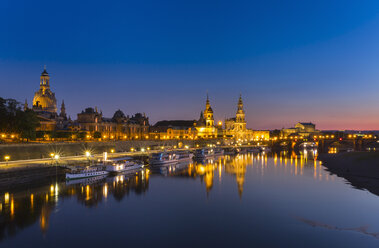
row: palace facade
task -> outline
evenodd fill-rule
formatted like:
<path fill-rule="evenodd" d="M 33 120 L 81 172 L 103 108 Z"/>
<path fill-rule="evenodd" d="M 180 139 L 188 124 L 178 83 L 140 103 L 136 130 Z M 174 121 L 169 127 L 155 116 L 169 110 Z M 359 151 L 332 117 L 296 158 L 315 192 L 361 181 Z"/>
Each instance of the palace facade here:
<path fill-rule="evenodd" d="M 77 115 L 77 120 L 75 123 L 75 131 L 84 131 L 89 134 L 89 138 L 102 140 L 107 139 L 113 139 L 117 140 L 128 139 L 149 139 L 149 121 L 145 114 L 138 113 L 131 117 L 125 115 L 121 110 L 117 110 L 114 114 L 112 118 L 107 118 L 103 117 L 102 111 L 98 112 L 97 107 L 94 108 L 87 108 L 83 111 Z"/>

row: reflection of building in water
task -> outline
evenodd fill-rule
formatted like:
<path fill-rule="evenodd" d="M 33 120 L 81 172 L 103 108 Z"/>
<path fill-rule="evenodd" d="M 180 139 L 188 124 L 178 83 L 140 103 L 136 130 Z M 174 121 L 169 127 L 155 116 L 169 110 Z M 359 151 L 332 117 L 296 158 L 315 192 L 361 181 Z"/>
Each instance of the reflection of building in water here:
<path fill-rule="evenodd" d="M 242 197 L 243 189 L 243 185 L 245 180 L 246 168 L 249 163 L 248 155 L 241 155 L 236 157 L 232 160 L 226 162 L 225 167 L 225 172 L 236 176 L 236 181 L 237 183 L 239 196 Z"/>
<path fill-rule="evenodd" d="M 195 169 L 195 175 L 199 175 L 202 180 L 204 180 L 206 188 L 207 193 L 209 193 L 213 186 L 214 172 L 214 171 L 216 168 L 215 164 L 213 162 L 207 161 L 208 162 L 204 165 L 205 164 L 196 164 Z"/>
<path fill-rule="evenodd" d="M 181 177 L 194 178 L 192 179 L 200 178 L 201 181 L 205 183 L 207 193 L 209 193 L 213 186 L 214 175 L 214 171 L 218 168 L 217 167 L 218 162 L 214 161 L 211 158 L 210 160 L 206 160 L 202 161 L 205 163 L 189 163 L 187 167 L 184 169 L 177 170 L 176 173 L 172 173 L 171 175 L 174 176 Z"/>
<path fill-rule="evenodd" d="M 40 221 L 40 227 L 42 232 L 45 233 L 46 233 L 49 226 L 49 219 L 51 212 L 52 208 L 47 205 L 43 205 L 41 210 Z"/>
<path fill-rule="evenodd" d="M 53 211 L 59 198 L 70 198 L 76 196 L 79 202 L 88 207 L 94 207 L 101 201 L 112 195 L 115 199 L 120 200 L 126 195 L 133 191 L 134 193 L 139 194 L 146 192 L 148 188 L 150 171 L 146 169 L 140 172 L 127 175 L 119 175 L 112 178 L 107 178 L 111 181 L 106 182 L 104 177 L 97 180 L 79 180 L 78 183 L 70 184 L 63 183 L 52 185 L 47 185 L 30 189 L 13 194 L 7 193 L 0 195 L 0 241 L 36 223 L 39 223 L 42 233 L 46 233 L 49 227 L 49 218 Z"/>

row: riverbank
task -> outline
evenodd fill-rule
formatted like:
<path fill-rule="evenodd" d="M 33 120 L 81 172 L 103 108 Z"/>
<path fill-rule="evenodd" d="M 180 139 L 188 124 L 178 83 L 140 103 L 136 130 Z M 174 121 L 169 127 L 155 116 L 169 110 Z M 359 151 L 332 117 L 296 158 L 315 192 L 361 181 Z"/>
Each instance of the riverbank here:
<path fill-rule="evenodd" d="M 89 150 L 93 154 L 101 154 L 104 152 L 129 152 L 132 148 L 137 151 L 143 148 L 157 149 L 162 146 L 167 147 L 181 146 L 183 147 L 187 145 L 192 148 L 195 144 L 195 141 L 189 140 L 173 140 L 161 141 L 139 140 L 131 140 L 127 141 L 86 142 L 64 143 L 48 143 L 38 144 L 34 143 L 28 144 L 0 144 L 0 162 L 4 161 L 4 156 L 10 156 L 10 161 L 21 160 L 50 158 L 50 153 L 59 154 L 61 157 L 66 156 L 80 156 Z M 201 144 L 201 141 L 196 141 L 196 144 Z"/>
<path fill-rule="evenodd" d="M 349 184 L 358 189 L 367 190 L 372 193 L 379 196 L 379 152 L 353 152 L 351 153 L 329 154 L 322 155 L 319 159 L 323 162 L 323 164 L 329 172 L 345 179 L 346 179 Z"/>
<path fill-rule="evenodd" d="M 322 162 L 325 167 L 329 170 L 353 176 L 367 177 L 379 179 L 379 152 L 350 152 L 348 153 L 326 154 L 319 155 L 319 158 Z"/>
<path fill-rule="evenodd" d="M 0 192 L 7 191 L 11 189 L 16 189 L 20 187 L 24 187 L 29 184 L 39 185 L 43 185 L 50 182 L 55 182 L 59 179 L 64 179 L 65 174 L 68 169 L 58 166 L 56 166 L 37 164 L 35 165 L 31 165 L 18 168 L 1 168 L 0 173 Z"/>

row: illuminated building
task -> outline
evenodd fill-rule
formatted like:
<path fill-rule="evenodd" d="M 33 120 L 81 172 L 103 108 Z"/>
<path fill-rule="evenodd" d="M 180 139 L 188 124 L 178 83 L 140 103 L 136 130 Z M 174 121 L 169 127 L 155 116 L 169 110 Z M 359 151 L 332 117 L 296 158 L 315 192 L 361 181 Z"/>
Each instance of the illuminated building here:
<path fill-rule="evenodd" d="M 225 121 L 225 128 L 224 133 L 225 137 L 230 138 L 237 140 L 264 140 L 269 139 L 269 131 L 263 131 L 247 129 L 246 126 L 245 113 L 243 107 L 243 103 L 241 95 L 240 95 L 237 108 L 236 117 L 227 119 Z"/>
<path fill-rule="evenodd" d="M 301 136 L 308 137 L 315 134 L 319 134 L 321 132 L 318 130 L 316 130 L 315 126 L 316 125 L 310 122 L 308 123 L 302 122 L 298 122 L 295 126 L 294 128 L 283 128 L 281 131 L 281 136 L 285 137 L 293 135 L 297 135 Z"/>
<path fill-rule="evenodd" d="M 206 106 L 204 112 L 201 112 L 200 118 L 198 122 L 197 123 L 196 127 L 198 134 L 196 135 L 200 138 L 204 138 L 206 139 L 213 138 L 217 138 L 218 130 L 214 125 L 214 121 L 213 110 L 211 107 L 208 95 L 207 93 Z"/>
<path fill-rule="evenodd" d="M 112 118 L 107 118 L 103 117 L 102 112 L 98 112 L 97 108 L 87 108 L 76 116 L 78 116 L 76 123 L 77 131 L 85 131 L 90 133 L 92 137 L 100 139 L 146 139 L 146 135 L 148 138 L 149 130 L 149 124 L 148 117 L 144 114 L 138 113 L 131 117 L 125 115 L 121 110 L 117 110 L 114 114 Z M 95 132 L 97 135 L 96 137 Z"/>
<path fill-rule="evenodd" d="M 49 112 L 53 114 L 57 112 L 57 104 L 56 102 L 55 93 L 52 92 L 50 88 L 50 78 L 48 73 L 47 72 L 45 67 L 44 70 L 41 75 L 40 78 L 40 88 L 35 94 L 33 100 L 33 110 L 37 112 L 42 112 L 40 111 Z"/>
<path fill-rule="evenodd" d="M 165 120 L 163 121 L 158 121 L 155 125 L 150 128 L 150 138 L 153 139 L 193 139 L 196 137 L 197 133 L 195 126 L 196 126 L 196 121 L 194 120 L 175 120 L 169 121 Z"/>
<path fill-rule="evenodd" d="M 59 116 L 57 113 L 57 103 L 55 95 L 50 88 L 50 78 L 48 73 L 45 67 L 40 77 L 40 87 L 38 91 L 34 95 L 32 108 L 35 113 L 36 111 L 40 124 L 37 130 L 40 131 L 51 131 L 62 128 L 68 125 L 68 121 L 66 116 L 64 103 L 62 100 L 61 112 Z M 24 105 L 24 110 L 28 109 L 28 104 L 26 99 Z"/>

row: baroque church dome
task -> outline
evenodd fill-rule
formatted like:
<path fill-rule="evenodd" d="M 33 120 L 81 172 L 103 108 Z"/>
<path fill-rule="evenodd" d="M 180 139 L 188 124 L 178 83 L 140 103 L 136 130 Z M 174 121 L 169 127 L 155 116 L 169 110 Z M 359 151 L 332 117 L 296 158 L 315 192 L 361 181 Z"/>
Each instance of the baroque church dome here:
<path fill-rule="evenodd" d="M 33 100 L 33 109 L 36 111 L 44 111 L 54 113 L 58 112 L 57 111 L 57 105 L 55 95 L 50 89 L 49 80 L 49 76 L 45 68 L 41 75 L 40 80 L 40 89 L 36 92 L 35 93 Z"/>

